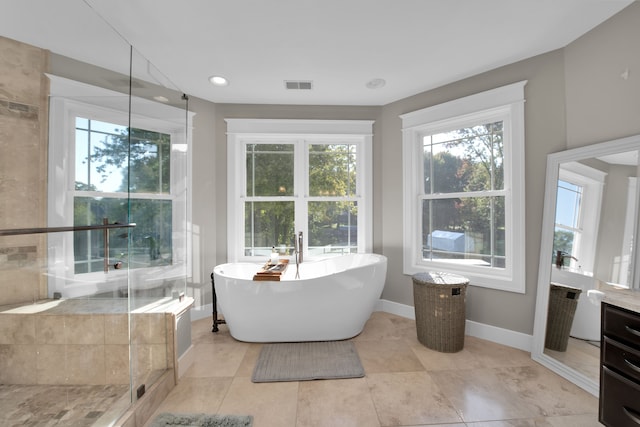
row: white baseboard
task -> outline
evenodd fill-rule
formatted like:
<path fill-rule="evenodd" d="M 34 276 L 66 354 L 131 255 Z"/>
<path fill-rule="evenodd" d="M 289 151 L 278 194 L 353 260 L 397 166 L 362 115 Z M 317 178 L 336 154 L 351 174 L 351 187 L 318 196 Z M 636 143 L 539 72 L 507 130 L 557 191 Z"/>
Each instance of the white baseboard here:
<path fill-rule="evenodd" d="M 505 345 L 529 352 L 531 351 L 533 337 L 530 335 L 502 328 L 473 321 L 467 319 L 465 325 L 465 334 L 471 336 Z M 376 310 L 393 314 L 410 319 L 415 319 L 415 311 L 413 306 L 411 306 L 381 299 L 376 306 Z"/>
<path fill-rule="evenodd" d="M 530 335 L 502 328 L 473 321 L 467 319 L 465 325 L 465 333 L 468 335 L 516 348 L 529 352 L 531 351 L 533 337 Z M 376 305 L 375 310 L 397 315 L 409 319 L 415 320 L 415 311 L 413 306 L 402 304 L 388 300 L 380 299 Z M 192 321 L 201 319 L 212 316 L 212 304 L 208 304 L 202 307 L 192 308 L 191 313 L 191 317 Z"/>

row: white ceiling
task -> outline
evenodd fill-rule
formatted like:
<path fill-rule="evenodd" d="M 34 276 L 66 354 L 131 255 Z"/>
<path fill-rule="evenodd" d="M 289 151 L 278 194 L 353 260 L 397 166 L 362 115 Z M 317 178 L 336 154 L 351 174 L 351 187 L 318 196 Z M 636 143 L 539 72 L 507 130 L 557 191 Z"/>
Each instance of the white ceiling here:
<path fill-rule="evenodd" d="M 507 64 L 563 47 L 629 5 L 632 0 L 183 0 L 1 0 L 0 35 L 48 49 L 59 54 L 120 72 L 127 72 L 128 57 L 121 38 L 113 36 L 115 30 L 162 73 L 152 72 L 155 79 L 192 96 L 220 103 L 295 104 L 314 105 L 382 105 Z M 286 91 L 284 80 L 311 80 L 314 88 L 309 91 Z M 227 87 L 215 87 L 208 82 L 208 76 L 221 74 L 231 80 Z M 375 78 L 385 79 L 386 86 L 369 90 L 364 84 Z"/>

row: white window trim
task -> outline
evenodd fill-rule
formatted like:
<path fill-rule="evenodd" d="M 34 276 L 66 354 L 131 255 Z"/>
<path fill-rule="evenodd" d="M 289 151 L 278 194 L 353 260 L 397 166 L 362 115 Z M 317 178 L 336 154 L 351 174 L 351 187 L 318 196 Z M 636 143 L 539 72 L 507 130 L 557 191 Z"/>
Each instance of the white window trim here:
<path fill-rule="evenodd" d="M 80 297 L 100 292 L 117 290 L 134 277 L 137 289 L 145 288 L 145 282 L 153 286 L 152 276 L 181 277 L 192 275 L 192 238 L 190 234 L 191 225 L 192 201 L 191 192 L 176 193 L 179 180 L 181 187 L 190 188 L 191 178 L 191 134 L 193 113 L 189 112 L 185 118 L 184 110 L 139 98 L 101 88 L 53 75 L 46 74 L 51 82 L 50 96 L 49 145 L 57 148 L 49 151 L 48 226 L 73 226 L 73 204 L 76 193 L 86 196 L 122 197 L 122 193 L 91 192 L 75 192 L 75 145 L 67 142 L 75 140 L 75 116 L 104 121 L 108 121 L 128 127 L 129 116 L 133 127 L 154 129 L 171 135 L 171 195 L 138 193 L 133 199 L 169 199 L 186 198 L 184 209 L 174 209 L 172 216 L 174 230 L 185 230 L 185 249 L 173 246 L 173 265 L 134 269 L 110 270 L 108 274 L 101 272 L 74 274 L 73 233 L 53 233 L 49 235 L 48 274 L 48 293 L 51 298 L 54 292 L 61 292 L 65 298 Z M 179 162 L 178 157 L 187 157 Z"/>
<path fill-rule="evenodd" d="M 247 257 L 242 253 L 244 233 L 244 205 L 246 191 L 244 168 L 238 166 L 244 164 L 244 149 L 246 142 L 275 140 L 305 144 L 305 149 L 297 151 L 299 156 L 296 160 L 296 168 L 308 161 L 303 156 L 307 151 L 307 139 L 313 143 L 329 142 L 334 139 L 360 145 L 357 160 L 358 179 L 355 198 L 358 202 L 358 252 L 372 252 L 372 128 L 374 121 L 368 120 L 310 120 L 288 119 L 227 119 L 227 183 L 227 219 L 228 223 L 227 238 L 227 257 L 229 262 L 248 261 L 263 261 L 258 257 Z M 308 235 L 305 211 L 297 211 L 295 221 L 305 237 L 305 244 Z M 305 179 L 304 184 L 300 189 L 301 182 L 297 182 L 294 197 L 298 197 L 301 191 L 306 193 L 308 186 Z M 304 194 L 304 199 L 313 200 Z M 308 253 L 303 255 L 308 258 Z"/>
<path fill-rule="evenodd" d="M 403 273 L 409 275 L 430 270 L 446 271 L 463 275 L 469 279 L 471 285 L 521 293 L 525 293 L 525 203 L 524 156 L 524 87 L 528 81 L 521 81 L 516 83 L 401 115 L 403 138 L 403 186 L 404 204 L 403 227 Z M 421 260 L 421 233 L 419 197 L 421 193 L 422 149 L 421 135 L 455 127 L 467 123 L 492 118 L 506 119 L 503 131 L 505 135 L 505 190 L 505 238 L 506 268 L 502 269 L 469 266 L 456 263 Z"/>

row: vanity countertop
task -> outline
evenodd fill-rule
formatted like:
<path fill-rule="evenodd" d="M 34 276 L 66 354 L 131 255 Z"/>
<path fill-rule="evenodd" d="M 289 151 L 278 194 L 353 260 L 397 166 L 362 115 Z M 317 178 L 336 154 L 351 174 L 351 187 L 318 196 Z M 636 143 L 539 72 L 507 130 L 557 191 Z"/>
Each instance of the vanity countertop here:
<path fill-rule="evenodd" d="M 601 282 L 599 282 L 597 288 L 597 289 L 605 294 L 603 301 L 610 304 L 636 312 L 640 313 L 640 291 L 618 287 Z"/>

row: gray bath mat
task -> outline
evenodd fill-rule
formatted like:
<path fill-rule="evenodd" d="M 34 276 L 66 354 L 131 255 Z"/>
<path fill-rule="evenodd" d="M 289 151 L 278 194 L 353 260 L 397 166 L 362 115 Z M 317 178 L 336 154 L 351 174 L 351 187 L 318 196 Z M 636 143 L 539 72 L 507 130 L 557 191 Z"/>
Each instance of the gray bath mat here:
<path fill-rule="evenodd" d="M 172 427 L 176 426 L 191 427 L 252 427 L 253 416 L 206 414 L 201 413 L 193 414 L 161 413 L 151 423 L 150 427 Z"/>
<path fill-rule="evenodd" d="M 353 343 L 349 341 L 329 341 L 323 342 L 286 343 L 268 344 L 263 345 L 252 376 L 252 382 L 302 381 L 306 380 L 352 378 L 364 377 L 365 373 L 356 349 Z"/>

